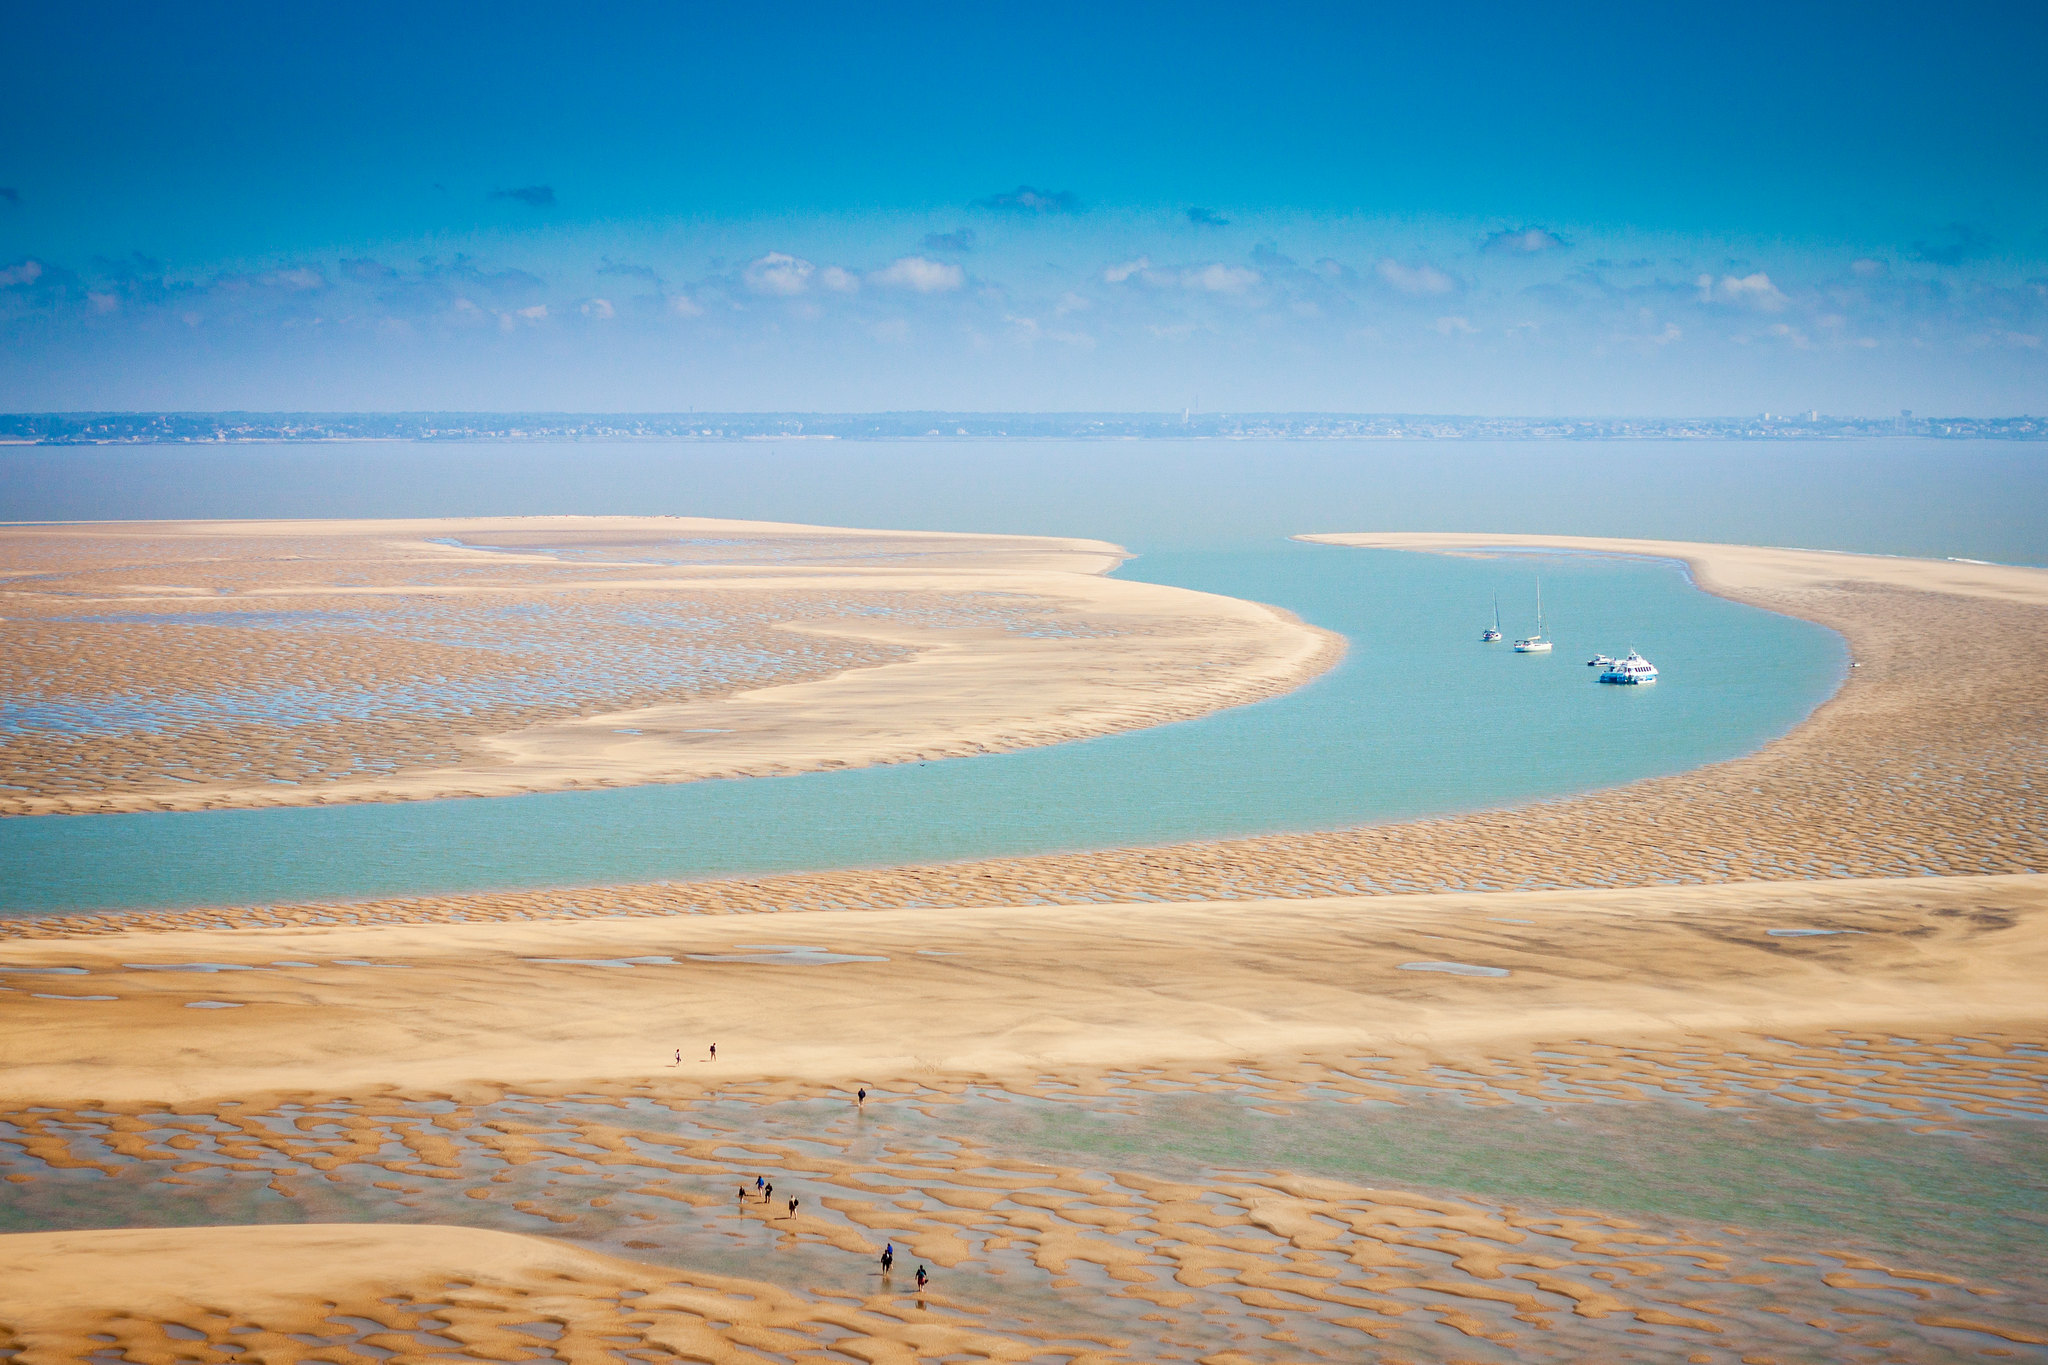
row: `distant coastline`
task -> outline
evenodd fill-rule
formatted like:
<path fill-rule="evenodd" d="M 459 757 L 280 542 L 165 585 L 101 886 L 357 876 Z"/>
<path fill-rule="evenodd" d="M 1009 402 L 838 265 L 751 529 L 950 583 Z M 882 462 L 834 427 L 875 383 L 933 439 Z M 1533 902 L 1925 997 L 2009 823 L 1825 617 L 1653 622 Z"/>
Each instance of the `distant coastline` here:
<path fill-rule="evenodd" d="M 411 412 L 396 413 L 90 412 L 0 414 L 0 445 L 408 441 L 518 441 L 955 440 L 1283 440 L 1322 441 L 1463 440 L 1528 441 L 1718 440 L 1819 441 L 1891 437 L 2031 441 L 2048 439 L 2048 417 L 1837 416 L 1811 412 L 1722 417 L 1499 417 L 1411 414 L 1273 413 L 976 413 L 910 411 L 871 413 L 662 413 L 628 414 Z"/>

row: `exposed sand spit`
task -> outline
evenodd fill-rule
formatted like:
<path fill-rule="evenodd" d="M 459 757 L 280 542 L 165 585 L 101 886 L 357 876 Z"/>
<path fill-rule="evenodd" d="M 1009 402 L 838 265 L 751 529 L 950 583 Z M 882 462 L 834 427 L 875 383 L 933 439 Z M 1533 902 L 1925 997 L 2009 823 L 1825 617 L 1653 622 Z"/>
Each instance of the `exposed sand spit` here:
<path fill-rule="evenodd" d="M 0 1236 L 0 1346 L 22 1365 L 77 1361 L 112 1343 L 128 1360 L 252 1359 L 632 1360 L 628 1352 L 715 1362 L 763 1360 L 759 1352 L 847 1351 L 880 1365 L 962 1353 L 995 1361 L 1028 1359 L 1042 1343 L 987 1334 L 936 1295 L 936 1315 L 903 1296 L 881 1295 L 871 1304 L 822 1303 L 763 1282 L 670 1270 L 597 1254 L 546 1238 L 448 1226 L 316 1224 L 41 1233 Z"/>
<path fill-rule="evenodd" d="M 1444 1051 L 1530 1039 L 1850 1027 L 1967 1028 L 2040 1019 L 2048 970 L 2048 879 L 2025 876 L 1488 895 L 991 910 L 793 913 L 774 920 L 777 941 L 826 951 L 786 957 L 750 951 L 762 930 L 739 919 L 706 917 L 165 933 L 1 943 L 0 1097 L 20 1101 L 158 1101 L 397 1085 L 416 1090 L 480 1083 L 555 1085 L 677 1075 L 672 1054 L 682 1048 L 688 1077 L 900 1080 L 940 1073 L 1012 1079 L 1064 1068 L 1177 1064 L 1405 1048 Z M 1500 977 L 1410 971 L 1416 961 L 1449 961 L 1507 970 Z M 1785 925 L 1858 931 L 1793 939 L 1767 932 Z M 82 976 L 8 975 L 18 968 L 86 968 Z"/>
<path fill-rule="evenodd" d="M 1342 642 L 1276 608 L 1105 576 L 1124 553 L 1101 541 L 864 531 L 690 518 L 549 518 L 453 521 L 91 524 L 0 529 L 0 693 L 10 701 L 9 742 L 0 749 L 0 814 L 214 808 L 480 795 L 803 771 L 1008 750 L 1161 723 L 1283 692 L 1333 664 Z"/>

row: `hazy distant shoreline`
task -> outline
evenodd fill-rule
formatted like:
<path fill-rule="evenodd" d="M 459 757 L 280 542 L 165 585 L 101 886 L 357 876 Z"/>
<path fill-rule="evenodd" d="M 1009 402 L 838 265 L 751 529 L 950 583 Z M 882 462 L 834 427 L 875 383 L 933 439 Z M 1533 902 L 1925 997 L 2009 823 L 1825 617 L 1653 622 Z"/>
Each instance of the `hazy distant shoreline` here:
<path fill-rule="evenodd" d="M 1894 436 L 1927 439 L 2048 440 L 2048 417 L 1860 417 L 1811 412 L 1710 418 L 1486 417 L 1447 415 L 1310 413 L 710 413 L 620 414 L 415 412 L 384 413 L 98 412 L 0 414 L 0 444 L 113 444 L 286 442 L 636 440 L 695 441 L 834 439 L 872 441 L 925 440 L 1254 440 L 1351 441 L 1425 440 L 1568 441 L 1635 440 L 1839 440 Z"/>

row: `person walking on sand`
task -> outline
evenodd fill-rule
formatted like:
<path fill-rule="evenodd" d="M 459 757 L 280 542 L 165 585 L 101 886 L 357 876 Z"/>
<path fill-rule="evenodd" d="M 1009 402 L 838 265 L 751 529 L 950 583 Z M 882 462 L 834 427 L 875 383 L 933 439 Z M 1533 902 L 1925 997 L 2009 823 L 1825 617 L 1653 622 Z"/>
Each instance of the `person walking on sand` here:
<path fill-rule="evenodd" d="M 791 1197 L 788 1201 L 788 1218 L 794 1219 L 800 1200 L 796 1197 Z"/>
<path fill-rule="evenodd" d="M 715 1062 L 717 1054 L 717 1047 L 715 1042 L 709 1045 L 709 1059 Z"/>
<path fill-rule="evenodd" d="M 867 1096 L 867 1093 L 863 1086 L 857 1092 L 857 1106 L 864 1107 L 864 1103 Z"/>
<path fill-rule="evenodd" d="M 764 1185 L 764 1180 L 762 1176 L 757 1175 L 754 1182 L 754 1185 L 757 1192 L 761 1191 Z"/>
<path fill-rule="evenodd" d="M 885 1249 L 880 1258 L 880 1263 L 885 1277 L 890 1273 L 893 1263 L 894 1256 L 893 1249 L 893 1241 L 885 1245 Z"/>
<path fill-rule="evenodd" d="M 681 1061 L 681 1051 L 679 1048 L 675 1050 L 674 1059 L 672 1065 L 679 1066 Z"/>
<path fill-rule="evenodd" d="M 747 1200 L 747 1190 L 746 1185 L 742 1184 L 738 1186 L 738 1202 L 742 1210 Z"/>
<path fill-rule="evenodd" d="M 764 1185 L 763 1202 L 766 1203 L 772 1199 L 774 1185 L 770 1181 Z"/>
<path fill-rule="evenodd" d="M 920 1265 L 917 1270 L 916 1275 L 916 1282 L 918 1290 L 922 1293 L 928 1281 L 928 1275 L 924 1266 Z"/>

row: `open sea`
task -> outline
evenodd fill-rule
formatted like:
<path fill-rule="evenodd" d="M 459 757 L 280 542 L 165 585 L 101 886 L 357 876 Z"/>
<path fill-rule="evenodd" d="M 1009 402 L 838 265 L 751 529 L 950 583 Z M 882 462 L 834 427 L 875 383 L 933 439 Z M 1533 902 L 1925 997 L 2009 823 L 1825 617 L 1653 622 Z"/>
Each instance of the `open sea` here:
<path fill-rule="evenodd" d="M 0 520 L 676 513 L 878 527 L 1095 536 L 1138 552 L 1119 574 L 1274 603 L 1347 637 L 1351 648 L 1337 670 L 1289 695 L 1177 725 L 996 756 L 806 775 L 491 799 L 229 812 L 16 818 L 0 821 L 0 913 L 193 905 L 651 880 L 958 859 L 1345 826 L 1469 810 L 1594 789 L 1741 755 L 1795 725 L 1838 686 L 1848 658 L 1830 631 L 1699 593 L 1675 564 L 1574 554 L 1471 559 L 1302 545 L 1286 537 L 1311 530 L 1479 530 L 1715 540 L 2048 564 L 2048 446 L 1903 440 L 1831 443 L 1423 442 L 535 443 L 56 447 L 0 448 Z M 1509 637 L 1528 630 L 1538 572 L 1553 655 L 1523 657 L 1476 640 L 1498 594 Z M 1585 658 L 1639 647 L 1664 673 L 1654 689 L 1599 687 Z"/>

